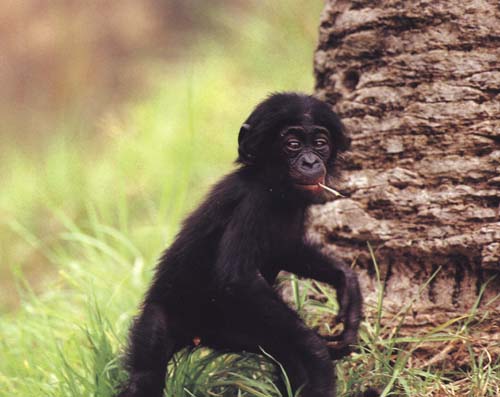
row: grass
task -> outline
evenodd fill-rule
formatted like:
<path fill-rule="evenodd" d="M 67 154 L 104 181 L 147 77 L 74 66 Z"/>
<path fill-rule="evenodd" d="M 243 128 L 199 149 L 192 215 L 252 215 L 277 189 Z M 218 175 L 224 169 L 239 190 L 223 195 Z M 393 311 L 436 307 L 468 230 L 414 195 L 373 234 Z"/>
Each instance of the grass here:
<path fill-rule="evenodd" d="M 369 388 L 377 388 L 382 396 L 470 396 L 479 397 L 500 395 L 500 360 L 498 353 L 494 359 L 487 348 L 478 348 L 477 335 L 483 321 L 489 321 L 487 309 L 497 298 L 485 303 L 486 314 L 479 317 L 477 310 L 481 296 L 488 282 L 483 287 L 475 305 L 465 314 L 432 328 L 418 330 L 412 336 L 402 332 L 402 326 L 414 302 L 408 302 L 398 313 L 388 316 L 383 311 L 384 284 L 380 279 L 377 263 L 370 246 L 368 245 L 376 269 L 378 297 L 375 306 L 366 308 L 370 320 L 362 322 L 358 350 L 348 358 L 337 364 L 338 388 L 339 397 L 357 396 Z M 335 293 L 329 288 L 314 281 L 302 281 L 298 286 L 296 278 L 291 276 L 293 303 L 307 323 L 316 328 L 322 333 L 333 333 L 329 328 L 332 316 L 337 312 Z M 448 361 L 460 358 L 462 364 Z M 440 270 L 429 278 L 427 285 Z M 420 292 L 424 292 L 426 285 L 422 285 Z M 484 340 L 491 348 L 491 340 Z"/>
<path fill-rule="evenodd" d="M 250 109 L 270 91 L 295 90 L 312 91 L 312 59 L 319 11 L 323 2 L 289 2 L 278 0 L 238 18 L 220 12 L 213 16 L 221 27 L 220 35 L 196 44 L 179 64 L 152 66 L 150 72 L 156 88 L 147 99 L 113 112 L 99 122 L 100 136 L 88 136 L 85 126 L 72 121 L 58 125 L 43 147 L 31 152 L 29 144 L 2 146 L 0 210 L 0 396 L 38 397 L 89 396 L 109 397 L 124 375 L 118 362 L 128 328 L 149 281 L 156 258 L 174 237 L 182 218 L 200 199 L 210 185 L 231 168 L 236 154 L 236 133 Z M 397 328 L 387 328 L 380 323 L 382 288 L 374 320 L 363 323 L 359 351 L 337 365 L 339 397 L 352 396 L 367 386 L 378 386 L 384 395 L 438 396 L 499 396 L 500 363 L 472 347 L 470 334 L 475 325 L 475 313 L 414 337 L 400 336 Z M 265 356 L 224 354 L 199 348 L 179 354 L 170 366 L 169 397 L 226 395 L 249 396 L 280 396 L 276 383 L 287 374 L 273 372 L 273 360 Z M 293 303 L 309 324 L 326 327 L 322 317 L 336 312 L 335 293 L 317 283 L 292 279 Z M 436 340 L 450 344 L 461 343 L 468 350 L 470 365 L 449 371 L 439 360 L 426 366 L 413 364 L 413 354 L 424 344 Z M 395 316 L 396 325 L 404 320 L 404 312 Z"/>
<path fill-rule="evenodd" d="M 3 316 L 1 326 L 0 396 L 111 396 L 113 390 L 124 375 L 120 368 L 119 357 L 129 323 L 150 273 L 143 257 L 133 243 L 117 230 L 104 225 L 95 217 L 86 232 L 70 222 L 64 237 L 64 247 L 71 246 L 71 256 L 64 250 L 50 252 L 51 258 L 58 266 L 58 277 L 49 284 L 43 294 L 33 293 L 21 274 L 16 275 L 24 304 L 16 311 Z M 406 316 L 403 311 L 393 318 L 395 326 L 384 326 L 377 320 L 363 323 L 358 351 L 337 365 L 339 397 L 354 396 L 367 387 L 378 386 L 384 396 L 497 396 L 500 386 L 500 363 L 491 359 L 486 352 L 475 352 L 469 335 L 473 328 L 470 322 L 475 316 L 474 312 L 416 336 L 399 336 L 399 326 Z M 272 372 L 272 360 L 249 354 L 227 354 L 197 348 L 179 354 L 170 366 L 167 397 L 184 397 L 216 395 L 265 396 L 281 397 L 276 385 L 280 375 Z M 336 310 L 335 293 L 323 285 L 312 281 L 298 281 L 292 277 L 293 298 L 291 302 L 311 326 L 322 327 Z M 437 341 L 450 345 L 458 343 L 465 345 L 469 352 L 470 366 L 452 370 L 440 368 L 440 364 L 414 365 L 409 361 L 423 344 Z M 382 318 L 382 307 L 379 303 L 373 310 L 375 319 Z"/>

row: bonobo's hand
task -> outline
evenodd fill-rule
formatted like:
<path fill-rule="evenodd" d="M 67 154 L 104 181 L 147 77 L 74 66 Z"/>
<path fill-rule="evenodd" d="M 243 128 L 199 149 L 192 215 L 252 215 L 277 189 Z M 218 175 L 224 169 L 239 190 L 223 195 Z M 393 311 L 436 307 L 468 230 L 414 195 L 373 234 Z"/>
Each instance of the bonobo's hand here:
<path fill-rule="evenodd" d="M 349 354 L 353 351 L 354 346 L 357 342 L 357 336 L 361 318 L 362 302 L 362 298 L 357 276 L 352 269 L 343 265 L 343 272 L 344 278 L 343 282 L 338 285 L 337 290 L 337 297 L 339 305 L 339 312 L 337 316 L 337 323 L 343 323 L 343 329 L 342 333 L 336 336 L 331 336 L 325 337 L 329 351 L 331 359 L 336 360 L 341 358 Z"/>
<path fill-rule="evenodd" d="M 338 360 L 348 355 L 355 350 L 353 344 L 356 343 L 356 340 L 350 343 L 344 340 L 339 340 L 340 336 L 334 336 L 330 337 L 330 336 L 323 337 L 326 341 L 327 346 L 331 360 Z"/>

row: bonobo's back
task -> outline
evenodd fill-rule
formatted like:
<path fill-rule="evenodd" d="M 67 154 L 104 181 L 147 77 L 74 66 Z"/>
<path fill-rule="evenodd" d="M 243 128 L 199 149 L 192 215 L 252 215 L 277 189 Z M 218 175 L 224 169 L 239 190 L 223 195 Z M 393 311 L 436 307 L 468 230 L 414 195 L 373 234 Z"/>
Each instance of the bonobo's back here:
<path fill-rule="evenodd" d="M 197 295 L 207 289 L 208 282 L 212 277 L 211 272 L 215 259 L 220 239 L 233 213 L 245 196 L 247 189 L 242 178 L 240 170 L 236 170 L 225 177 L 214 186 L 200 205 L 184 221 L 181 228 L 170 247 L 164 252 L 157 265 L 155 276 L 146 300 L 151 301 L 174 302 L 178 305 L 180 297 L 193 293 Z"/>

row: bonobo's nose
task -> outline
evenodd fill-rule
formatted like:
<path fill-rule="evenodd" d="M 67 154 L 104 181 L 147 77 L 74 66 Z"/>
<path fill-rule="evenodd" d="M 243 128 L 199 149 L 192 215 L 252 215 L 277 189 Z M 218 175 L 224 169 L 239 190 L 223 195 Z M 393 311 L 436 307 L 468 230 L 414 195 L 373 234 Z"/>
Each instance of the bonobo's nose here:
<path fill-rule="evenodd" d="M 302 158 L 301 161 L 301 166 L 305 169 L 309 170 L 313 170 L 319 167 L 320 167 L 320 162 L 317 156 L 311 153 L 305 153 Z"/>

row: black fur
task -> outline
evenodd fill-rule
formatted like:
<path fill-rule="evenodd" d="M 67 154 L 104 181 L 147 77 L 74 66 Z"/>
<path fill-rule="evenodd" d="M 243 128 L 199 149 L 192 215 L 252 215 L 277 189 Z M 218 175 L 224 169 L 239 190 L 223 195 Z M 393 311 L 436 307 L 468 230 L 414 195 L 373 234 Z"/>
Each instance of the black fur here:
<path fill-rule="evenodd" d="M 326 104 L 310 96 L 291 93 L 273 95 L 258 105 L 242 127 L 239 136 L 238 169 L 221 180 L 201 205 L 186 220 L 176 239 L 160 260 L 155 277 L 145 298 L 143 307 L 131 330 L 127 362 L 129 381 L 120 394 L 121 397 L 159 397 L 163 395 L 167 362 L 177 350 L 192 343 L 193 337 L 199 337 L 202 344 L 218 349 L 243 350 L 259 352 L 259 345 L 283 364 L 295 389 L 303 385 L 301 397 L 331 397 L 335 395 L 335 379 L 332 361 L 348 353 L 357 336 L 361 310 L 361 297 L 356 275 L 340 260 L 326 256 L 304 238 L 304 211 L 309 203 L 321 201 L 323 194 L 315 184 L 333 172 L 336 156 L 350 145 L 338 118 Z M 272 287 L 280 269 L 328 283 L 337 289 L 341 309 L 338 317 L 345 323 L 338 347 L 328 348 L 324 339 L 305 326 L 296 313 L 285 304 Z"/>

